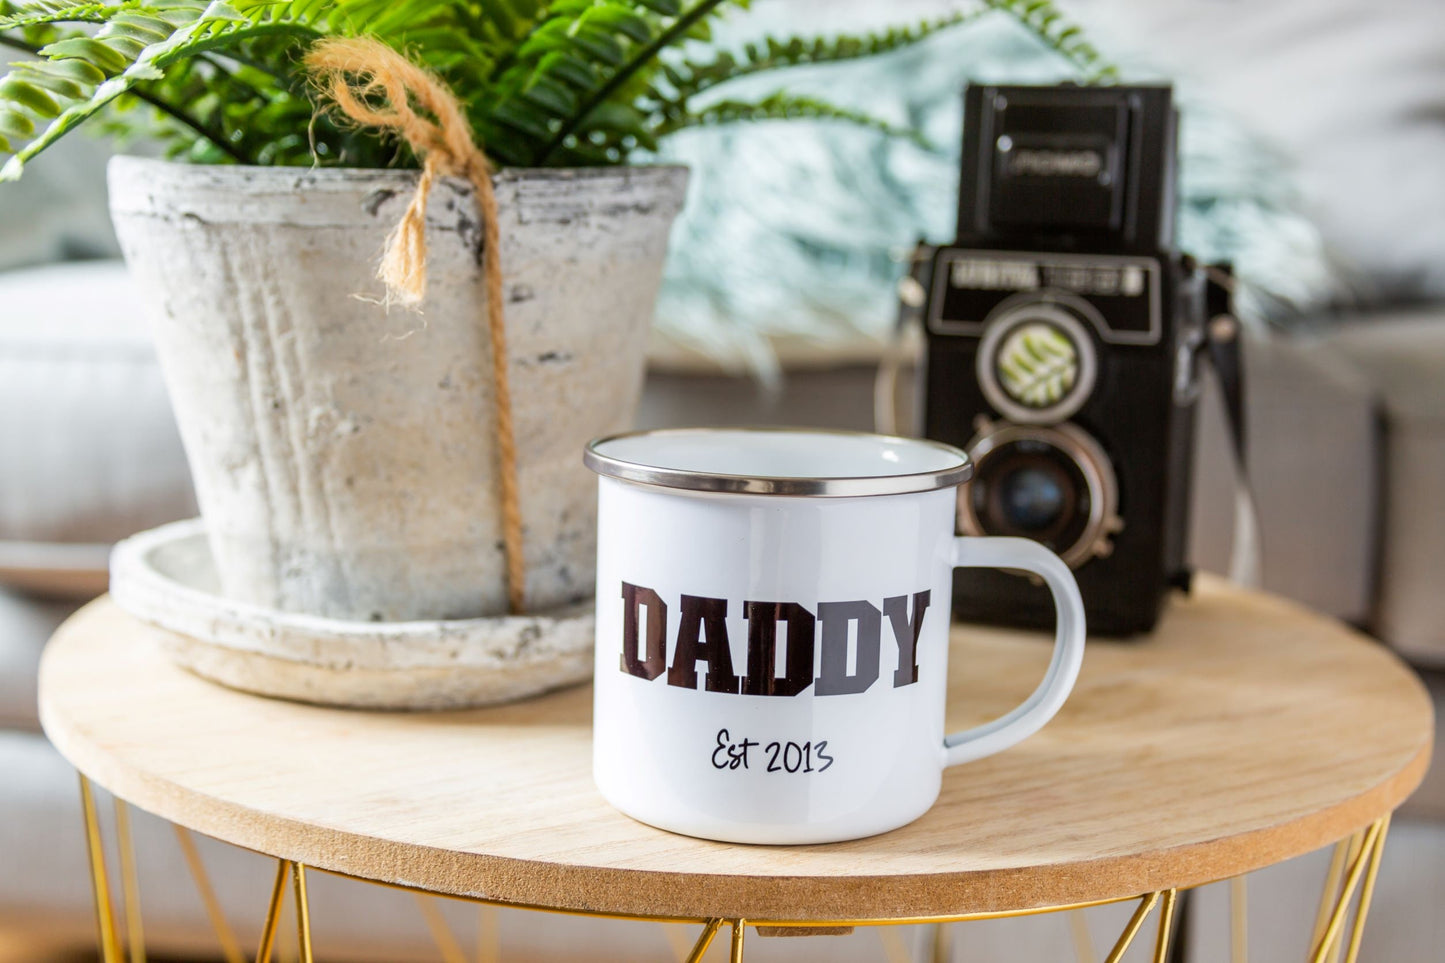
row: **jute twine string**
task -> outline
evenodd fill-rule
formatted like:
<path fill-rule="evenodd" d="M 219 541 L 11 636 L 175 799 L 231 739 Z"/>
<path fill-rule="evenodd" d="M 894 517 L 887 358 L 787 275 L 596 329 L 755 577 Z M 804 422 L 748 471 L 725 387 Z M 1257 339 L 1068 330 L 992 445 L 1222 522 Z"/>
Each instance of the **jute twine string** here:
<path fill-rule="evenodd" d="M 424 165 L 414 194 L 402 218 L 388 238 L 377 276 L 386 284 L 389 300 L 415 307 L 423 300 L 427 284 L 425 216 L 429 193 L 438 176 L 462 176 L 473 184 L 483 223 L 483 260 L 495 401 L 495 434 L 501 472 L 501 495 L 509 609 L 514 614 L 524 611 L 525 570 L 517 473 L 517 459 L 509 383 L 497 204 L 492 183 L 492 165 L 472 139 L 470 128 L 454 95 L 439 79 L 383 43 L 370 38 L 326 38 L 313 45 L 305 61 L 322 92 L 347 118 L 360 125 L 394 131 L 404 138 Z"/>

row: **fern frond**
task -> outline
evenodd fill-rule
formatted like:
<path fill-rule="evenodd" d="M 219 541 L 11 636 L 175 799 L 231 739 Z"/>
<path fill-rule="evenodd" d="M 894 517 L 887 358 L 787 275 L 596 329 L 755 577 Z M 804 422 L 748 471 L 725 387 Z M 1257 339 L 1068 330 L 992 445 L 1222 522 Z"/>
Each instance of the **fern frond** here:
<path fill-rule="evenodd" d="M 119 101 L 102 122 L 102 129 L 114 135 L 141 133 L 166 145 L 169 155 L 200 163 L 235 161 L 254 164 L 306 165 L 315 162 L 367 167 L 384 166 L 397 156 L 397 148 L 357 128 L 339 128 L 327 114 L 316 114 L 299 64 L 306 48 L 305 38 L 283 35 L 251 39 L 222 51 L 196 56 L 169 69 L 162 80 L 136 86 L 136 94 L 147 96 L 157 111 L 129 111 L 118 117 Z M 185 104 L 184 117 L 177 118 L 166 105 Z M 279 68 L 296 64 L 294 74 Z M 187 131 L 190 120 L 200 127 Z"/>
<path fill-rule="evenodd" d="M 318 142 L 297 57 L 271 48 L 258 57 L 246 52 L 267 37 L 310 39 L 327 32 L 390 32 L 398 46 L 422 35 L 428 49 L 475 70 L 486 65 L 489 53 L 469 44 L 470 34 L 456 29 L 455 4 L 436 0 L 410 0 L 402 5 L 385 0 L 235 0 L 231 3 L 196 0 L 157 0 L 106 5 L 32 1 L 6 9 L 3 23 L 18 29 L 56 22 L 101 22 L 99 31 L 67 35 L 39 49 L 42 60 L 18 63 L 0 83 L 0 153 L 15 154 L 0 172 L 0 180 L 18 176 L 24 164 L 64 134 L 127 96 L 148 101 L 161 114 L 149 129 L 198 158 L 259 162 L 284 157 L 288 163 L 305 162 L 313 143 L 319 153 L 392 156 L 374 143 L 369 148 L 330 127 Z M 214 62 L 209 70 L 170 82 L 168 75 L 209 51 L 259 64 L 256 83 L 245 85 Z M 491 0 L 495 4 L 526 4 L 526 0 Z M 126 128 L 119 122 L 108 127 L 114 133 Z M 328 152 L 333 141 L 350 141 Z M 446 40 L 424 36 L 431 29 Z M 266 121 L 258 127 L 245 121 Z"/>
<path fill-rule="evenodd" d="M 0 32 L 17 31 L 33 27 L 67 23 L 102 23 L 123 9 L 123 5 L 94 3 L 82 4 L 51 2 L 27 2 L 18 5 L 12 4 L 0 4 Z"/>
<path fill-rule="evenodd" d="M 219 0 L 208 5 L 182 2 L 150 7 L 132 3 L 126 9 L 144 17 L 113 18 L 92 36 L 71 37 L 46 46 L 37 52 L 50 63 L 71 64 L 66 69 L 79 89 L 79 96 L 50 97 L 56 111 L 34 107 L 34 91 L 46 92 L 25 67 L 17 66 L 0 83 L 0 139 L 0 150 L 13 154 L 0 171 L 0 181 L 18 179 L 25 163 L 60 138 L 142 83 L 160 80 L 170 66 L 213 49 L 219 49 L 259 35 L 296 32 L 297 26 L 286 24 L 254 24 L 241 17 L 234 9 Z M 160 23 L 171 29 L 167 35 Z"/>
<path fill-rule="evenodd" d="M 744 45 L 740 56 L 728 51 L 719 52 L 711 60 L 703 62 L 687 59 L 664 67 L 668 89 L 655 91 L 655 96 L 671 113 L 685 110 L 689 99 L 718 85 L 759 73 L 794 66 L 825 64 L 875 56 L 909 47 L 939 32 L 973 20 L 988 10 L 978 8 L 918 23 L 860 35 L 843 34 L 834 36 L 794 37 L 780 40 L 772 37 Z"/>
<path fill-rule="evenodd" d="M 841 121 L 871 129 L 888 136 L 906 138 L 924 147 L 932 147 L 919 131 L 899 127 L 864 112 L 832 104 L 817 98 L 776 92 L 758 100 L 718 100 L 699 110 L 665 121 L 658 130 L 658 136 L 664 136 L 683 129 L 744 121 L 809 119 L 814 120 Z"/>
<path fill-rule="evenodd" d="M 1106 82 L 1117 78 L 1118 70 L 1085 38 L 1082 28 L 1069 19 L 1051 0 L 981 0 L 987 7 L 1010 15 L 1037 37 L 1040 41 L 1070 62 L 1088 82 Z"/>
<path fill-rule="evenodd" d="M 700 26 L 706 26 L 707 17 L 714 15 L 724 4 L 738 0 L 698 0 L 683 10 L 663 29 L 638 49 L 623 63 L 567 117 L 563 119 L 537 157 L 538 163 L 545 164 L 553 154 L 572 138 L 574 142 L 579 129 L 594 111 L 644 70 L 654 71 L 658 69 L 657 57 L 662 51 L 678 45 L 693 37 Z"/>

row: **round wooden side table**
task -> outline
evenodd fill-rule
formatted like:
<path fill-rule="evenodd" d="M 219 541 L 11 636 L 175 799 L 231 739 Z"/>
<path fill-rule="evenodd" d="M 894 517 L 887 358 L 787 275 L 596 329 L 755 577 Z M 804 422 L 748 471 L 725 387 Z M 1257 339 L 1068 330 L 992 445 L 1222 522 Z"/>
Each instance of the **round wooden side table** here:
<path fill-rule="evenodd" d="M 1313 941 L 1312 961 L 1357 956 L 1390 814 L 1418 785 L 1430 761 L 1432 706 L 1418 679 L 1387 650 L 1341 625 L 1276 598 L 1201 578 L 1192 597 L 1176 601 L 1154 635 L 1130 642 L 1091 642 L 1075 692 L 1059 716 L 1039 734 L 1005 753 L 947 771 L 938 805 L 915 824 L 871 839 L 817 846 L 744 846 L 696 840 L 649 828 L 613 811 L 594 789 L 590 774 L 591 691 L 584 686 L 492 709 L 426 715 L 349 711 L 271 700 L 221 688 L 173 666 L 162 653 L 163 635 L 101 598 L 58 630 L 41 665 L 40 698 L 44 730 L 81 773 L 104 960 L 120 963 L 122 948 L 89 780 L 173 823 L 276 858 L 278 869 L 257 959 L 268 961 L 287 889 L 295 893 L 302 960 L 311 960 L 305 885 L 307 868 L 420 891 L 515 907 L 702 925 L 689 959 L 698 961 L 721 928 L 730 928 L 732 960 L 742 959 L 746 931 L 998 918 L 1133 899 L 1138 906 L 1108 960 L 1115 963 L 1153 914 L 1156 962 L 1167 958 L 1177 894 L 1337 843 Z M 1018 703 L 1042 675 L 1051 647 L 1034 634 L 956 625 L 950 662 L 949 728 L 973 725 Z"/>

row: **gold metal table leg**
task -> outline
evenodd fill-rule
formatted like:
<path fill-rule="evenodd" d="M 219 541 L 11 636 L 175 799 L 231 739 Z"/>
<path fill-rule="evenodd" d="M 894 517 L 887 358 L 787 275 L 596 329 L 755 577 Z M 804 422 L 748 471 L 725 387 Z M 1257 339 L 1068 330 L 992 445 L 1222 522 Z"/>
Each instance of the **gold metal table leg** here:
<path fill-rule="evenodd" d="M 1364 830 L 1351 838 L 1345 865 L 1352 868 L 1364 850 Z M 1331 946 L 1326 959 L 1325 963 L 1339 963 L 1342 947 L 1342 939 L 1337 938 Z M 1347 907 L 1350 901 L 1349 897 L 1344 899 Z"/>
<path fill-rule="evenodd" d="M 950 923 L 933 923 L 930 928 L 930 963 L 950 963 L 953 955 L 953 932 Z"/>
<path fill-rule="evenodd" d="M 1157 935 L 1154 956 L 1154 963 L 1166 963 L 1174 920 L 1174 913 L 1178 896 L 1177 890 L 1171 889 L 1163 892 L 1161 901 Z"/>
<path fill-rule="evenodd" d="M 306 877 L 306 867 L 300 863 L 292 863 L 292 872 L 298 931 L 298 948 L 301 963 L 314 963 L 312 947 Z"/>
<path fill-rule="evenodd" d="M 99 938 L 103 963 L 122 963 L 119 941 L 105 860 L 104 846 L 91 784 L 85 776 L 80 775 L 80 786 L 82 807 L 99 933 Z"/>
<path fill-rule="evenodd" d="M 500 956 L 500 921 L 495 907 L 483 905 L 479 911 L 478 920 L 476 954 L 477 963 L 498 963 Z"/>
<path fill-rule="evenodd" d="M 1347 854 L 1360 834 L 1356 833 L 1340 841 L 1335 845 L 1322 889 L 1314 925 L 1309 945 L 1313 947 L 1319 945 L 1324 935 L 1331 911 L 1338 896 L 1340 883 L 1346 863 Z"/>
<path fill-rule="evenodd" d="M 1229 963 L 1247 963 L 1248 948 L 1247 886 L 1245 877 L 1241 876 L 1231 880 L 1229 894 L 1231 951 Z"/>
<path fill-rule="evenodd" d="M 139 889 L 138 873 L 129 816 L 129 806 L 117 797 L 113 798 L 120 866 L 126 933 L 126 946 L 128 950 L 130 963 L 147 963 Z"/>
<path fill-rule="evenodd" d="M 1381 822 L 1373 851 L 1370 856 L 1370 860 L 1353 925 L 1345 963 L 1357 963 L 1363 936 L 1364 926 L 1369 912 L 1390 823 L 1388 814 Z"/>
<path fill-rule="evenodd" d="M 270 897 L 256 958 L 257 963 L 270 963 L 271 956 L 280 922 L 286 889 L 286 883 L 290 872 L 291 864 L 289 860 L 277 860 L 277 870 Z"/>
<path fill-rule="evenodd" d="M 413 897 L 424 919 L 434 941 L 445 963 L 467 963 L 466 955 L 436 903 L 435 898 L 418 893 L 412 893 Z"/>
<path fill-rule="evenodd" d="M 887 963 L 914 963 L 914 955 L 896 926 L 885 926 L 877 928 L 879 938 Z"/>
<path fill-rule="evenodd" d="M 730 952 L 730 963 L 743 963 L 744 949 L 744 942 L 746 927 L 746 920 L 742 919 L 732 921 L 731 945 Z"/>
<path fill-rule="evenodd" d="M 1342 946 L 1345 920 L 1354 897 L 1355 888 L 1363 877 L 1364 882 L 1350 935 L 1350 948 L 1345 959 L 1350 963 L 1357 959 L 1364 936 L 1364 926 L 1374 894 L 1374 882 L 1380 871 L 1380 860 L 1384 853 L 1384 840 L 1390 828 L 1390 816 L 1383 816 L 1369 825 L 1363 834 L 1355 834 L 1358 844 L 1351 840 L 1351 859 L 1334 906 L 1325 918 L 1325 924 L 1312 946 L 1310 963 L 1326 963 L 1337 958 Z M 1327 880 L 1325 895 L 1332 889 Z M 1334 849 L 1337 854 L 1341 852 L 1342 843 Z"/>
<path fill-rule="evenodd" d="M 1080 909 L 1068 910 L 1068 922 L 1075 959 L 1075 963 L 1095 963 L 1095 956 L 1092 938 L 1084 910 Z"/>
<path fill-rule="evenodd" d="M 296 939 L 286 939 L 284 934 L 294 931 L 294 914 L 292 900 L 288 898 L 283 901 L 277 933 L 275 952 L 276 963 L 297 963 L 298 957 Z M 288 863 L 288 878 L 287 885 L 289 890 L 290 886 L 289 880 L 292 870 Z"/>
<path fill-rule="evenodd" d="M 720 928 L 723 923 L 723 919 L 711 919 L 705 925 L 690 953 L 687 957 L 686 963 L 700 963 Z"/>
<path fill-rule="evenodd" d="M 1384 830 L 1388 818 L 1380 818 L 1368 827 L 1347 873 L 1334 909 L 1329 916 L 1325 929 L 1309 959 L 1313 963 L 1325 963 L 1337 948 L 1337 944 L 1355 889 L 1368 866 L 1376 860 L 1376 848 L 1384 846 Z M 1363 927 L 1365 919 L 1359 915 L 1355 918 L 1355 927 Z"/>
<path fill-rule="evenodd" d="M 1134 938 L 1142 927 L 1148 914 L 1158 900 L 1160 893 L 1149 893 L 1142 898 L 1113 949 L 1106 958 L 1105 963 L 1119 963 L 1128 949 Z"/>
<path fill-rule="evenodd" d="M 174 831 L 194 880 L 197 890 L 210 920 L 227 963 L 246 963 L 244 954 L 236 937 L 225 916 L 191 832 L 180 825 L 173 825 Z"/>

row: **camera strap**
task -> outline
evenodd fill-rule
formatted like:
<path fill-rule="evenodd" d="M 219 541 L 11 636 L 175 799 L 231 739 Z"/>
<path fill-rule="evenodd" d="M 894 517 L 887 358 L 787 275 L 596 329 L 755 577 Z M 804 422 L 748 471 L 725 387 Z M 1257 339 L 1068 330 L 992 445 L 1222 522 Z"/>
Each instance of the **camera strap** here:
<path fill-rule="evenodd" d="M 1246 431 L 1244 412 L 1243 366 L 1239 323 L 1232 312 L 1231 295 L 1225 284 L 1208 275 L 1205 298 L 1206 317 L 1209 322 L 1204 336 L 1210 362 L 1219 381 L 1231 443 L 1236 460 L 1236 467 L 1243 473 L 1247 458 Z"/>
<path fill-rule="evenodd" d="M 1250 481 L 1248 469 L 1244 395 L 1242 339 L 1240 325 L 1232 310 L 1233 277 L 1227 266 L 1206 267 L 1205 309 L 1206 325 L 1204 340 L 1209 360 L 1219 385 L 1228 429 L 1235 481 L 1235 502 L 1234 525 L 1228 575 L 1234 582 L 1250 587 L 1258 587 L 1261 578 L 1262 552 L 1258 511 Z"/>

